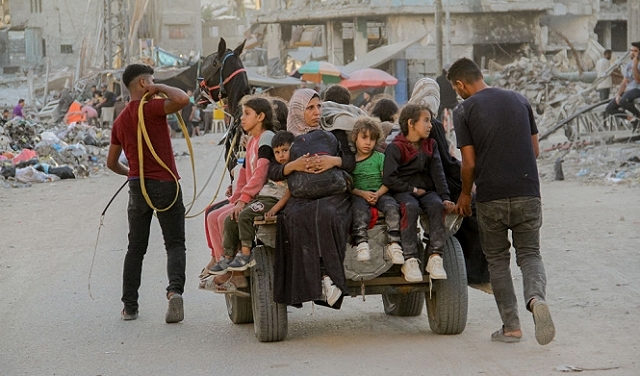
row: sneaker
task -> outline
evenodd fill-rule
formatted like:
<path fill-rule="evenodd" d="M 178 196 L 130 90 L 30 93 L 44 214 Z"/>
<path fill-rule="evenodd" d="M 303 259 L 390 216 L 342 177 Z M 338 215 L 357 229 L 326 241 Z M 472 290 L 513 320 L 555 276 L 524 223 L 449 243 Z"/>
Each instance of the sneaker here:
<path fill-rule="evenodd" d="M 363 242 L 359 244 L 358 244 L 356 252 L 357 252 L 357 258 L 356 256 L 357 261 L 362 261 L 360 262 L 369 261 L 370 259 L 370 251 L 369 246 L 367 242 Z"/>
<path fill-rule="evenodd" d="M 388 245 L 386 251 L 388 258 L 393 262 L 391 263 L 401 265 L 405 263 L 405 262 L 401 246 L 400 245 L 396 243 L 391 243 L 393 244 Z"/>
<path fill-rule="evenodd" d="M 419 265 L 420 261 L 416 258 L 410 258 L 403 263 L 401 270 L 403 274 L 406 281 L 411 282 L 419 282 L 423 281 L 423 277 Z"/>
<path fill-rule="evenodd" d="M 322 282 L 323 297 L 324 297 L 329 305 L 332 306 L 337 302 L 342 295 L 342 291 L 338 287 L 333 284 L 333 282 L 329 276 L 324 276 Z"/>
<path fill-rule="evenodd" d="M 225 274 L 227 271 L 230 260 L 227 257 L 223 257 L 221 260 L 208 270 L 209 274 L 214 275 L 218 275 Z"/>
<path fill-rule="evenodd" d="M 435 255 L 436 256 L 429 257 L 427 265 L 426 270 L 429 275 L 430 279 L 447 279 L 447 275 L 445 270 L 443 266 L 443 260 L 441 256 Z"/>
<path fill-rule="evenodd" d="M 242 252 L 238 252 L 235 257 L 228 265 L 228 270 L 233 271 L 244 271 L 249 268 L 256 264 L 255 260 L 252 254 L 248 255 L 244 255 Z"/>
<path fill-rule="evenodd" d="M 182 295 L 177 293 L 173 293 L 169 298 L 168 307 L 165 318 L 166 323 L 176 323 L 182 321 L 184 318 L 183 300 Z"/>

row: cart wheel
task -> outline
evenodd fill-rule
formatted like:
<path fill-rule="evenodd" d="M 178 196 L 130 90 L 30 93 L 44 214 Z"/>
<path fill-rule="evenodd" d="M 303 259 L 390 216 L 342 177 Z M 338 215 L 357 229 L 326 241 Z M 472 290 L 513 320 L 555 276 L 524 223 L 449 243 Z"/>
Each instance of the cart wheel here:
<path fill-rule="evenodd" d="M 228 294 L 224 294 L 227 308 L 228 315 L 231 320 L 234 324 L 244 324 L 253 322 L 253 316 L 251 298 L 242 298 L 235 295 Z"/>
<path fill-rule="evenodd" d="M 256 261 L 256 265 L 250 269 L 251 277 L 251 292 L 254 322 L 254 327 L 256 338 L 261 342 L 273 342 L 280 341 L 286 338 L 288 330 L 288 325 L 286 305 L 273 302 L 273 271 L 274 249 L 267 246 L 257 246 L 253 251 L 254 257 Z"/>
<path fill-rule="evenodd" d="M 447 280 L 433 280 L 433 288 L 430 299 L 429 292 L 425 293 L 429 324 L 432 331 L 437 334 L 459 334 L 463 332 L 466 326 L 468 306 L 468 294 L 465 261 L 462 249 L 457 239 L 453 237 L 449 237 L 446 241 L 444 249 L 443 264 L 447 274 Z"/>

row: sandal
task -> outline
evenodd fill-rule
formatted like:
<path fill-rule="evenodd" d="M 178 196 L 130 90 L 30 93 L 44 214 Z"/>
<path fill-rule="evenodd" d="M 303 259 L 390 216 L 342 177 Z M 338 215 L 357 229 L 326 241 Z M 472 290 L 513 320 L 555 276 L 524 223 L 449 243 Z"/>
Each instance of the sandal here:
<path fill-rule="evenodd" d="M 492 341 L 495 341 L 507 343 L 513 343 L 520 342 L 521 338 L 522 337 L 509 336 L 505 335 L 504 332 L 504 327 L 502 327 L 502 328 L 492 334 L 491 337 Z"/>
<path fill-rule="evenodd" d="M 209 272 L 209 271 L 206 267 L 204 268 L 203 268 L 198 277 L 201 281 L 202 280 L 206 278 L 210 275 Z"/>
<path fill-rule="evenodd" d="M 551 342 L 555 335 L 555 328 L 547 303 L 543 301 L 535 300 L 531 305 L 531 310 L 533 315 L 535 328 L 535 338 L 540 345 L 545 345 Z"/>
<path fill-rule="evenodd" d="M 243 297 L 248 297 L 251 295 L 237 289 L 241 288 L 248 288 L 248 283 L 245 276 L 233 276 L 228 280 L 222 283 L 216 283 L 214 276 L 210 276 L 200 281 L 199 285 L 199 289 L 212 291 L 216 293 L 231 294 L 237 295 Z"/>

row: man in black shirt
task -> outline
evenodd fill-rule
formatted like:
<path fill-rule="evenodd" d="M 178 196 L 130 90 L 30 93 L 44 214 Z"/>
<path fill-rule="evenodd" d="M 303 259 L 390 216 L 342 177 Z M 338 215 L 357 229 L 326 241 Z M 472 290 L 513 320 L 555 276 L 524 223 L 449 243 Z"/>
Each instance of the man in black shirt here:
<path fill-rule="evenodd" d="M 530 105 L 524 97 L 518 93 L 486 85 L 479 67 L 471 60 L 463 58 L 456 61 L 450 68 L 447 77 L 458 94 L 465 100 L 454 109 L 453 116 L 458 145 L 462 154 L 462 191 L 457 202 L 458 213 L 467 216 L 471 215 L 471 196 L 474 180 L 476 184 L 476 207 L 482 247 L 488 261 L 492 288 L 503 324 L 501 329 L 492 334 L 492 340 L 504 342 L 518 342 L 522 336 L 518 314 L 517 301 L 510 268 L 510 243 L 507 231 L 511 230 L 518 265 L 522 273 L 526 306 L 533 314 L 536 340 L 543 346 L 551 342 L 555 334 L 555 328 L 545 299 L 546 291 L 546 275 L 540 252 L 539 231 L 542 221 L 539 178 L 536 161 L 539 152 L 538 131 Z"/>

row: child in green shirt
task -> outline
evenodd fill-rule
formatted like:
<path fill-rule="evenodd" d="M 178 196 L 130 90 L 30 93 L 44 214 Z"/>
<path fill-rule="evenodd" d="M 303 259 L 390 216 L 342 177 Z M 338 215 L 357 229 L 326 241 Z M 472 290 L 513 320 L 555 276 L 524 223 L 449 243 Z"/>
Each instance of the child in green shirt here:
<path fill-rule="evenodd" d="M 404 259 L 400 242 L 400 215 L 399 206 L 395 199 L 387 194 L 388 188 L 382 184 L 382 175 L 385 155 L 374 150 L 378 140 L 381 136 L 381 129 L 379 123 L 375 118 L 361 117 L 355 122 L 351 137 L 356 147 L 356 166 L 352 174 L 354 188 L 352 192 L 351 208 L 352 214 L 352 235 L 353 243 L 357 245 L 357 261 L 370 261 L 370 252 L 367 232 L 372 217 L 371 208 L 374 207 L 384 214 L 388 230 L 389 244 L 385 252 L 394 264 L 404 264 Z"/>

